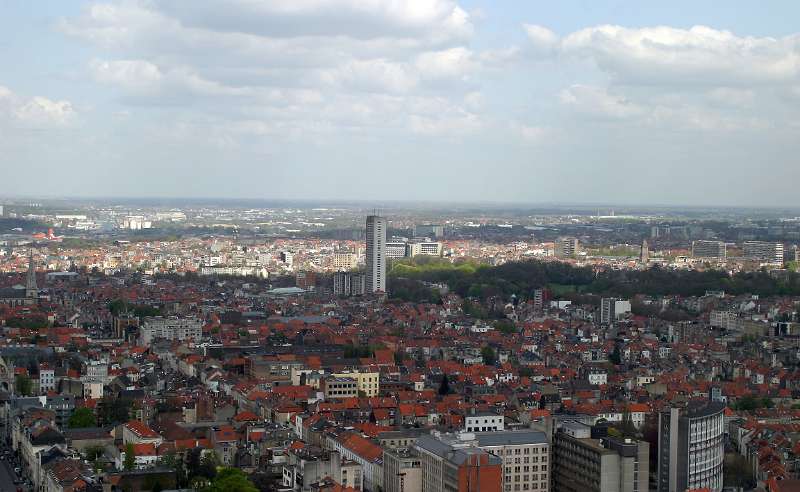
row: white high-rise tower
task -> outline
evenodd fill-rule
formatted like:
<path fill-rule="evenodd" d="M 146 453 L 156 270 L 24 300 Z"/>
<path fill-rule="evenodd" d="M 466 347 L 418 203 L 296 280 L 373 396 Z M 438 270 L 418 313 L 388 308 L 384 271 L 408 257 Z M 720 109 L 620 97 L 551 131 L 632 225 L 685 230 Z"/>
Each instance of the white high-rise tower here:
<path fill-rule="evenodd" d="M 386 292 L 386 219 L 376 215 L 369 215 L 366 220 L 366 293 L 381 292 Z"/>

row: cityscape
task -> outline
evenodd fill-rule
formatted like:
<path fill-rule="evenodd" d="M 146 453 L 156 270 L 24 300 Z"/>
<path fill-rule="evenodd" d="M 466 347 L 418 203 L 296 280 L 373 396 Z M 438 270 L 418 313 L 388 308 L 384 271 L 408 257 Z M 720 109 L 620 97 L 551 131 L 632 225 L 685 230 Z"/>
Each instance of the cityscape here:
<path fill-rule="evenodd" d="M 800 63 L 799 4 L 730 2 L 726 8 L 681 0 L 662 6 L 624 0 L 498 3 L 479 0 L 229 0 L 185 2 L 82 0 L 75 2 L 8 2 L 0 10 L 0 123 L 0 492 L 800 492 L 800 204 L 797 200 Z"/>

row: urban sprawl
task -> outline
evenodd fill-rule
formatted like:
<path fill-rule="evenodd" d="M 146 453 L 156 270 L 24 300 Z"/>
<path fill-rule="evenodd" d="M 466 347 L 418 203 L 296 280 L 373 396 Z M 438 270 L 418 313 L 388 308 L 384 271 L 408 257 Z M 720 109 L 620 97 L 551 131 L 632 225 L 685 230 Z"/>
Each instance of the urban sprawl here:
<path fill-rule="evenodd" d="M 470 209 L 422 210 L 395 205 L 379 212 L 353 205 L 321 206 L 68 204 L 10 201 L 0 207 L 0 490 L 73 491 L 204 490 L 312 492 L 598 492 L 784 490 L 800 485 L 800 286 L 797 272 L 800 217 L 778 211 L 694 210 Z"/>

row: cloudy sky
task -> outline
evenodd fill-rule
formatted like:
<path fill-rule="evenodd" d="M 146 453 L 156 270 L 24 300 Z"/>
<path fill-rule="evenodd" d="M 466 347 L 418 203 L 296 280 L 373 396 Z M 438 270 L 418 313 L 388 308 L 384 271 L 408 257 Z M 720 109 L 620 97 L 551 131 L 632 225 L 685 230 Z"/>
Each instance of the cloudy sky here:
<path fill-rule="evenodd" d="M 0 195 L 315 198 L 710 205 L 797 206 L 800 169 L 800 2 L 704 2 L 453 0 L 218 0 L 83 2 L 10 0 L 0 5 Z"/>

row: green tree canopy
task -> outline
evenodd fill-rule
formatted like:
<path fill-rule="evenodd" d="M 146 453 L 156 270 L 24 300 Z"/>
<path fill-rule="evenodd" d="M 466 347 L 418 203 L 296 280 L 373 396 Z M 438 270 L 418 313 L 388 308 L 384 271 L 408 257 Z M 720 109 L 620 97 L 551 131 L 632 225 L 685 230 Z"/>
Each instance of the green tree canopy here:
<path fill-rule="evenodd" d="M 82 407 L 75 410 L 68 420 L 68 424 L 69 428 L 81 428 L 96 427 L 96 419 L 94 414 L 90 408 Z"/>
<path fill-rule="evenodd" d="M 490 366 L 495 365 L 497 361 L 496 352 L 492 347 L 487 345 L 482 348 L 481 353 L 483 360 L 484 364 Z"/>
<path fill-rule="evenodd" d="M 240 469 L 234 468 L 222 468 L 211 482 L 209 486 L 203 489 L 203 492 L 259 492 L 257 488 L 250 482 L 245 474 Z"/>
<path fill-rule="evenodd" d="M 123 463 L 123 467 L 125 471 L 132 471 L 135 467 L 135 454 L 134 447 L 132 443 L 127 443 L 125 450 L 125 458 Z"/>
<path fill-rule="evenodd" d="M 15 377 L 15 381 L 14 386 L 17 393 L 23 396 L 31 396 L 32 392 L 32 382 L 29 376 L 24 374 L 20 374 Z"/>

